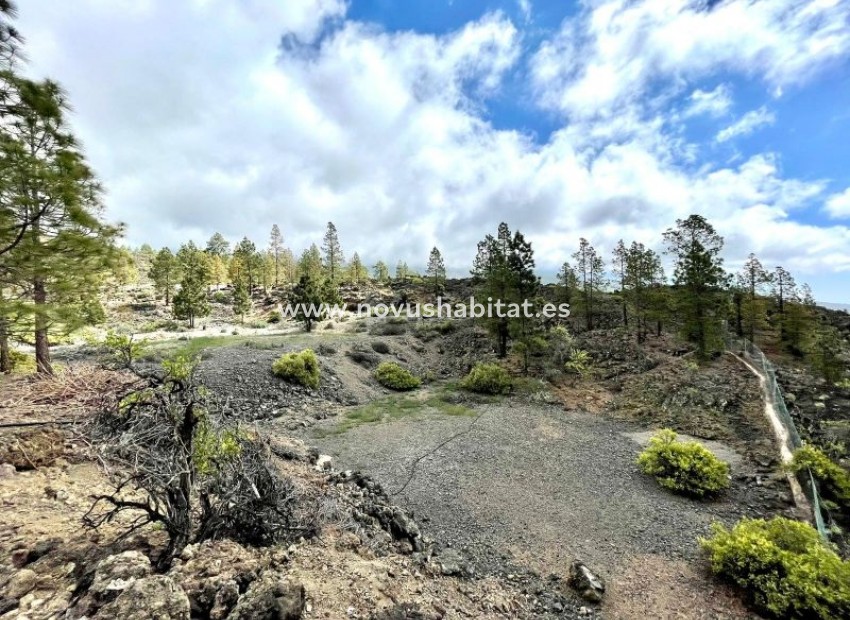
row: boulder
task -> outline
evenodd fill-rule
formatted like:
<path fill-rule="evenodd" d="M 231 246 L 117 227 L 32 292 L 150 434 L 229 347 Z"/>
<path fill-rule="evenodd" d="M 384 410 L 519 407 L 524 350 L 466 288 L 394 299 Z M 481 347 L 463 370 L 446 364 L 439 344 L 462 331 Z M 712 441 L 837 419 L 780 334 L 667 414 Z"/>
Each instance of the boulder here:
<path fill-rule="evenodd" d="M 190 606 L 188 598 L 183 590 L 176 584 L 172 578 L 165 575 L 155 575 L 137 579 L 114 600 L 100 609 L 93 618 L 101 620 L 120 618 L 122 620 L 190 620 Z"/>
<path fill-rule="evenodd" d="M 447 576 L 455 576 L 460 575 L 465 572 L 464 561 L 460 553 L 453 549 L 444 549 L 436 559 L 441 574 Z"/>
<path fill-rule="evenodd" d="M 570 567 L 569 584 L 573 588 L 586 600 L 597 603 L 602 601 L 605 590 L 604 582 L 596 575 L 584 564 L 576 559 Z"/>
<path fill-rule="evenodd" d="M 230 620 L 297 620 L 301 618 L 305 608 L 305 590 L 303 585 L 286 581 L 278 573 L 266 573 L 258 580 L 253 583 L 247 592 L 240 597 L 237 604 L 226 618 Z"/>
<path fill-rule="evenodd" d="M 34 589 L 37 584 L 37 575 L 32 569 L 22 569 L 15 573 L 9 580 L 5 587 L 5 593 L 8 598 L 15 599 L 20 599 Z"/>
<path fill-rule="evenodd" d="M 152 573 L 152 566 L 147 556 L 138 551 L 127 551 L 119 554 L 110 556 L 101 561 L 96 567 L 93 581 L 88 592 L 101 602 L 115 599 L 118 595 L 131 587 L 138 579 L 146 577 Z"/>

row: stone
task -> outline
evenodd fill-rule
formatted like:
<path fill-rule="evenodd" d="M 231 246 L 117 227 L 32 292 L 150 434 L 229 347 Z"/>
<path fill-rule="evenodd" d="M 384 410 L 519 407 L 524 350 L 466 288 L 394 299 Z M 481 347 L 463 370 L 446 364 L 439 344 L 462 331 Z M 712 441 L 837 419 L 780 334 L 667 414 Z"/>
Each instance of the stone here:
<path fill-rule="evenodd" d="M 231 579 L 221 584 L 221 585 L 216 593 L 213 605 L 210 611 L 210 620 L 224 620 L 237 603 L 239 598 L 239 590 L 236 582 Z"/>
<path fill-rule="evenodd" d="M 283 580 L 278 573 L 266 573 L 258 580 L 253 583 L 246 593 L 241 596 L 237 604 L 226 618 L 228 620 L 299 620 L 302 616 L 304 611 L 306 594 L 303 585 Z"/>
<path fill-rule="evenodd" d="M 145 555 L 138 551 L 128 551 L 105 558 L 97 565 L 94 578 L 89 590 L 92 595 L 101 601 L 113 600 L 122 592 L 130 588 L 136 580 L 146 577 L 152 573 L 152 567 L 150 561 Z"/>
<path fill-rule="evenodd" d="M 596 575 L 584 564 L 580 561 L 576 560 L 572 564 L 570 568 L 569 583 L 585 600 L 596 603 L 601 602 L 605 591 L 605 586 L 603 581 Z"/>
<path fill-rule="evenodd" d="M 14 550 L 11 555 L 11 563 L 16 568 L 21 568 L 36 561 L 49 553 L 63 543 L 62 539 L 56 538 L 41 540 L 29 547 L 24 547 Z"/>
<path fill-rule="evenodd" d="M 10 578 L 5 588 L 7 597 L 14 599 L 20 599 L 34 589 L 37 584 L 37 575 L 32 569 L 21 569 Z"/>
<path fill-rule="evenodd" d="M 16 474 L 17 470 L 13 464 L 9 463 L 0 463 L 0 478 L 7 478 L 12 476 Z"/>
<path fill-rule="evenodd" d="M 441 574 L 447 576 L 454 576 L 462 574 L 464 571 L 463 557 L 454 549 L 444 549 L 436 559 Z"/>
<path fill-rule="evenodd" d="M 190 620 L 190 604 L 186 593 L 176 584 L 172 578 L 165 575 L 155 575 L 136 579 L 115 600 L 102 607 L 93 618 L 101 620 L 119 618 L 123 620 Z"/>

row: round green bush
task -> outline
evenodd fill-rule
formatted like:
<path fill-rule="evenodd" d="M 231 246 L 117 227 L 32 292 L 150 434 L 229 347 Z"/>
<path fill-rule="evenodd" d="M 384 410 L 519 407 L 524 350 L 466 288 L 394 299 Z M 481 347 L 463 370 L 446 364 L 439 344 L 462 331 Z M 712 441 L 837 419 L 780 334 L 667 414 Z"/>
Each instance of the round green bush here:
<path fill-rule="evenodd" d="M 836 503 L 846 510 L 850 509 L 850 473 L 840 465 L 831 460 L 825 453 L 813 445 L 807 444 L 795 450 L 793 454 L 793 459 L 788 468 L 795 473 L 801 470 L 809 469 L 819 484 L 820 490 L 824 497 Z"/>
<path fill-rule="evenodd" d="M 411 373 L 394 362 L 383 362 L 377 368 L 374 373 L 376 380 L 383 386 L 396 391 L 406 391 L 416 389 L 421 385 L 421 381 Z"/>
<path fill-rule="evenodd" d="M 776 516 L 768 522 L 762 519 L 742 519 L 729 530 L 719 524 L 712 525 L 713 537 L 700 540 L 701 546 L 708 554 L 713 572 L 745 589 L 752 602 L 762 611 L 779 618 L 812 619 L 850 618 L 850 562 L 844 561 L 821 541 L 816 530 L 808 524 Z"/>
<path fill-rule="evenodd" d="M 669 429 L 663 429 L 650 439 L 650 444 L 638 457 L 638 464 L 644 473 L 654 476 L 663 487 L 684 495 L 700 498 L 717 494 L 729 486 L 729 465 L 720 460 L 710 451 L 695 441 L 683 442 L 677 441 L 675 432 Z"/>
<path fill-rule="evenodd" d="M 495 395 L 508 393 L 510 391 L 512 384 L 511 378 L 507 371 L 497 364 L 490 364 L 480 363 L 475 365 L 468 375 L 462 380 L 461 385 L 462 388 L 472 392 Z"/>
<path fill-rule="evenodd" d="M 275 375 L 293 383 L 299 384 L 314 389 L 319 388 L 320 372 L 318 360 L 312 349 L 306 349 L 299 352 L 292 352 L 283 355 L 272 364 L 272 371 Z"/>

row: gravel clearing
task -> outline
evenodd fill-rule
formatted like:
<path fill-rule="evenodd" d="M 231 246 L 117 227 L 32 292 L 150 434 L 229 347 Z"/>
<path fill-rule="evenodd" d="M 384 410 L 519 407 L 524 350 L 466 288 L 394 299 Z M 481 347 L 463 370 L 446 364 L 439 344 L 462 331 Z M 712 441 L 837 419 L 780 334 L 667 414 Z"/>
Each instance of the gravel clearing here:
<path fill-rule="evenodd" d="M 572 560 L 579 558 L 605 577 L 614 588 L 628 591 L 630 578 L 623 569 L 635 558 L 649 556 L 692 562 L 698 555 L 697 538 L 707 533 L 711 521 L 731 522 L 743 516 L 761 515 L 762 507 L 748 500 L 749 486 L 736 480 L 726 498 L 713 502 L 698 502 L 672 495 L 638 471 L 634 461 L 641 446 L 626 435 L 630 428 L 597 416 L 564 410 L 555 406 L 510 401 L 476 407 L 477 417 L 420 416 L 387 423 L 363 425 L 345 433 L 312 441 L 324 452 L 335 457 L 335 467 L 358 469 L 376 477 L 399 504 L 413 511 L 427 535 L 462 551 L 484 572 L 505 572 L 518 563 L 542 573 L 565 574 Z"/>

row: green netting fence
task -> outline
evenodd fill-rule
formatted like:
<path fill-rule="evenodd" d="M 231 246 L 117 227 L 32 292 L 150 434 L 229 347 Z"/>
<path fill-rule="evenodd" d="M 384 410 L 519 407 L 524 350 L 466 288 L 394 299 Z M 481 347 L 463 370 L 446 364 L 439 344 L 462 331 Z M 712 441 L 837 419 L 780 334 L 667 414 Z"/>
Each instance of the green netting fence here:
<path fill-rule="evenodd" d="M 730 338 L 728 345 L 730 351 L 743 354 L 765 381 L 766 396 L 776 412 L 779 420 L 786 432 L 788 439 L 788 447 L 792 452 L 803 445 L 801 438 L 792 417 L 789 412 L 776 378 L 775 368 L 760 349 L 751 341 L 741 338 Z M 803 491 L 811 505 L 816 528 L 823 539 L 828 540 L 828 532 L 826 528 L 821 506 L 822 502 L 815 479 L 810 470 L 807 468 L 797 473 L 797 478 Z"/>

